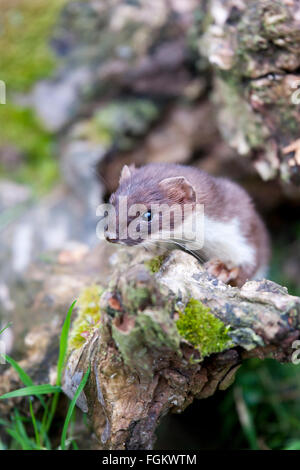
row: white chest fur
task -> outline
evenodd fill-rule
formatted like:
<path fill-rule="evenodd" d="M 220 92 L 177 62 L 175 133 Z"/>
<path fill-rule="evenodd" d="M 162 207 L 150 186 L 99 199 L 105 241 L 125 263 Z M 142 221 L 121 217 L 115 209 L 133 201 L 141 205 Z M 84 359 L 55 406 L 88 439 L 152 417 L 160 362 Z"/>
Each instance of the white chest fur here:
<path fill-rule="evenodd" d="M 208 259 L 215 258 L 227 263 L 231 263 L 236 266 L 241 265 L 255 265 L 255 250 L 253 246 L 251 246 L 241 231 L 239 221 L 237 218 L 227 222 L 221 221 L 217 221 L 206 216 L 204 218 L 204 227 L 203 246 L 202 250 Z"/>
<path fill-rule="evenodd" d="M 156 242 L 163 244 L 170 243 L 176 245 L 183 246 L 188 250 L 198 253 L 200 259 L 203 255 L 203 260 L 217 259 L 223 262 L 227 265 L 238 266 L 244 265 L 253 266 L 255 263 L 255 248 L 250 244 L 241 231 L 239 220 L 235 218 L 229 221 L 218 221 L 205 215 L 204 206 L 199 205 L 196 214 L 196 219 L 193 215 L 185 218 L 184 225 L 180 224 L 176 225 L 175 233 L 170 237 L 170 230 L 164 230 L 152 233 L 149 239 L 148 236 L 143 243 L 144 246 L 151 246 L 151 243 Z"/>

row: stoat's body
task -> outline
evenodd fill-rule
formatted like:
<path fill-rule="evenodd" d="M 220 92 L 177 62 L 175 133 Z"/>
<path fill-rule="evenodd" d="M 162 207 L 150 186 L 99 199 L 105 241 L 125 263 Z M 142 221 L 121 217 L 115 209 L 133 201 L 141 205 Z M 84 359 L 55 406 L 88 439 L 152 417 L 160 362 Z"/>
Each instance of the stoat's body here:
<path fill-rule="evenodd" d="M 110 198 L 110 202 L 115 206 L 118 218 L 119 205 L 120 197 L 128 197 L 128 208 L 133 204 L 143 204 L 146 208 L 146 216 L 151 220 L 145 220 L 145 213 L 141 219 L 140 230 L 145 233 L 153 222 L 151 218 L 151 204 L 181 204 L 204 205 L 204 222 L 202 226 L 201 244 L 197 250 L 197 239 L 192 248 L 179 240 L 175 244 L 170 240 L 160 240 L 162 244 L 167 242 L 168 246 L 186 248 L 195 256 L 205 261 L 207 268 L 211 273 L 225 282 L 230 282 L 240 286 L 248 279 L 264 276 L 269 262 L 270 247 L 268 235 L 261 219 L 255 209 L 252 201 L 246 192 L 236 184 L 226 179 L 213 177 L 196 168 L 173 164 L 151 164 L 137 169 L 124 166 L 118 189 Z M 133 240 L 129 236 L 121 240 L 117 235 L 113 240 L 107 232 L 106 237 L 109 241 L 132 245 L 149 242 L 145 237 Z M 129 222 L 134 219 L 131 215 Z"/>

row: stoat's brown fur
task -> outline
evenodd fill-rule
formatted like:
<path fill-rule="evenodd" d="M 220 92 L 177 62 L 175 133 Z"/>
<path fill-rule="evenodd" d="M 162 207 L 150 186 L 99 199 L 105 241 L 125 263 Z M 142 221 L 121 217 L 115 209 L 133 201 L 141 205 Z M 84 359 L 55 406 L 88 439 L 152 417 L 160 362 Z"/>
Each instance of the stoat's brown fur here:
<path fill-rule="evenodd" d="M 214 177 L 196 168 L 174 164 L 150 164 L 140 168 L 128 167 L 123 168 L 119 186 L 115 193 L 111 195 L 110 201 L 118 210 L 118 200 L 120 196 L 128 196 L 128 205 L 135 204 L 143 204 L 148 207 L 154 203 L 171 205 L 175 203 L 183 204 L 190 202 L 204 204 L 204 244 L 200 251 L 192 253 L 199 258 L 205 259 L 208 271 L 225 282 L 240 286 L 248 279 L 264 276 L 269 262 L 270 250 L 269 238 L 263 222 L 257 213 L 250 197 L 240 186 L 226 179 Z M 135 241 L 128 239 L 121 242 L 130 245 L 144 242 L 141 240 Z M 110 240 L 109 234 L 105 237 L 110 241 L 118 242 L 119 240 Z"/>

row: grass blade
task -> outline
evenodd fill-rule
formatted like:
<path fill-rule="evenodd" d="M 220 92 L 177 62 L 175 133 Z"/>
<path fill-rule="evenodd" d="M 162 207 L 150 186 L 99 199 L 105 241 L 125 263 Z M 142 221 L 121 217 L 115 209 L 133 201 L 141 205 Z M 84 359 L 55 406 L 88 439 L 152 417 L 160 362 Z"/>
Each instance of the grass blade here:
<path fill-rule="evenodd" d="M 0 330 L 0 335 L 8 328 L 13 324 L 11 322 L 9 323 L 4 327 Z"/>
<path fill-rule="evenodd" d="M 6 450 L 6 447 L 2 441 L 0 439 L 0 452 L 2 450 Z"/>
<path fill-rule="evenodd" d="M 69 309 L 65 320 L 63 325 L 61 334 L 60 338 L 59 355 L 57 367 L 57 377 L 56 381 L 57 387 L 61 385 L 62 374 L 65 360 L 67 352 L 68 342 L 68 336 L 70 327 L 72 311 L 76 303 L 76 299 L 71 305 Z M 51 406 L 50 412 L 48 417 L 45 430 L 48 432 L 50 428 L 56 409 L 59 397 L 59 393 L 54 395 Z"/>
<path fill-rule="evenodd" d="M 35 435 L 36 443 L 38 448 L 41 448 L 41 443 L 40 436 L 38 430 L 35 416 L 33 410 L 32 402 L 30 398 L 29 399 L 29 403 L 30 413 L 32 421 L 32 423 Z"/>
<path fill-rule="evenodd" d="M 21 444 L 24 450 L 28 450 L 36 447 L 35 446 L 35 445 L 29 437 L 27 433 L 20 414 L 19 413 L 17 409 L 14 410 L 15 416 L 15 429 L 19 436 L 19 441 Z"/>
<path fill-rule="evenodd" d="M 61 384 L 61 380 L 63 368 L 67 351 L 68 343 L 68 336 L 70 327 L 71 319 L 71 315 L 76 302 L 76 299 L 72 304 L 69 309 L 65 320 L 63 326 L 60 339 L 59 355 L 57 367 L 57 379 L 56 383 L 59 387 Z"/>
<path fill-rule="evenodd" d="M 5 394 L 1 396 L 0 395 L 0 399 L 15 398 L 13 397 L 29 396 L 34 395 L 36 396 L 42 394 L 50 394 L 55 393 L 61 391 L 61 388 L 58 386 L 53 386 L 49 384 L 45 384 L 41 385 L 35 385 L 22 388 Z"/>
<path fill-rule="evenodd" d="M 283 448 L 283 450 L 300 450 L 300 440 L 294 440 L 296 441 L 292 441 L 290 444 Z"/>
<path fill-rule="evenodd" d="M 5 354 L 2 354 L 2 356 L 15 370 L 18 374 L 21 380 L 24 384 L 26 386 L 30 386 L 34 385 L 33 381 L 32 380 L 20 365 L 13 359 L 9 356 Z M 38 396 L 37 397 L 41 402 L 45 409 L 46 405 L 45 402 L 42 397 Z"/>
<path fill-rule="evenodd" d="M 259 450 L 259 447 L 257 439 L 255 427 L 250 413 L 246 403 L 244 399 L 242 389 L 237 386 L 234 390 L 234 395 L 236 407 L 237 412 L 242 429 L 247 439 L 252 450 Z"/>
<path fill-rule="evenodd" d="M 5 360 L 7 362 L 15 369 L 24 385 L 29 386 L 34 385 L 32 380 L 28 375 L 19 365 L 16 361 L 15 361 L 9 356 L 5 354 L 1 354 L 1 355 Z"/>
<path fill-rule="evenodd" d="M 73 439 L 71 443 L 72 443 L 73 450 L 79 450 L 77 443 L 76 443 Z"/>
<path fill-rule="evenodd" d="M 24 450 L 29 450 L 28 446 L 24 445 L 24 442 L 19 435 L 19 433 L 15 430 L 11 428 L 6 428 L 5 430 L 6 434 L 7 434 L 13 438 L 16 442 L 20 444 L 21 448 Z"/>
<path fill-rule="evenodd" d="M 90 365 L 88 369 L 82 379 L 79 385 L 69 406 L 62 433 L 61 440 L 61 450 L 65 450 L 65 445 L 68 428 L 72 415 L 74 409 L 78 398 L 80 394 L 84 388 L 87 382 L 90 372 Z"/>

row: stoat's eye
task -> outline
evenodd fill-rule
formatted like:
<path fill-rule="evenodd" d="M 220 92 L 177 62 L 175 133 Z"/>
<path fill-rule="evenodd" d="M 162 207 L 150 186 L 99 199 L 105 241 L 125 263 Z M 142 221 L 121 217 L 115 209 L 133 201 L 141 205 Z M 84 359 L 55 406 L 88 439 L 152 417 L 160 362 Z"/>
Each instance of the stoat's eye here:
<path fill-rule="evenodd" d="M 152 214 L 150 210 L 146 212 L 142 215 L 143 220 L 148 221 L 148 222 L 152 220 Z"/>

